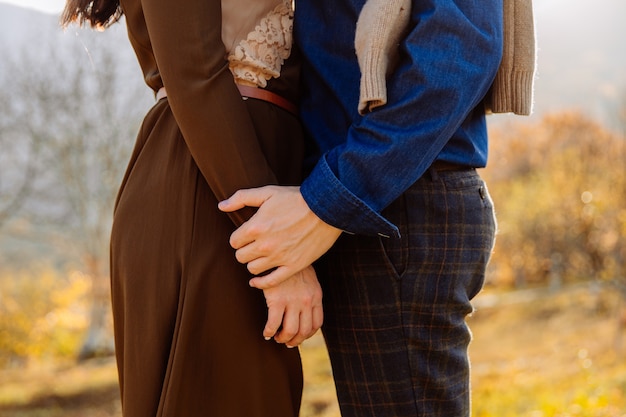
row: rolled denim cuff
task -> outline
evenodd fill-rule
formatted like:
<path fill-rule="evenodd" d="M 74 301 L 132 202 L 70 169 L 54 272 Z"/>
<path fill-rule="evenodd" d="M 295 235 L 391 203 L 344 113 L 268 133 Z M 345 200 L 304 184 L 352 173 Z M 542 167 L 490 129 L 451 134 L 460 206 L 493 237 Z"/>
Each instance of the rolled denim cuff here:
<path fill-rule="evenodd" d="M 353 234 L 388 237 L 400 237 L 398 228 L 366 204 L 343 185 L 331 170 L 323 156 L 314 169 L 302 185 L 300 190 L 304 199 L 312 211 L 323 221 L 348 233 Z"/>

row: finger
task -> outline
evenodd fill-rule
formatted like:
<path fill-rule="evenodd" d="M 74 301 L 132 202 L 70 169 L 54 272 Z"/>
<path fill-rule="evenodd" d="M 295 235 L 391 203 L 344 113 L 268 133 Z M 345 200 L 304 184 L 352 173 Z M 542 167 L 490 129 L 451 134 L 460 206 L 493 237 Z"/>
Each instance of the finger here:
<path fill-rule="evenodd" d="M 247 222 L 244 222 L 241 226 L 232 233 L 229 239 L 229 243 L 232 248 L 236 250 L 239 250 L 244 247 L 254 242 L 254 238 L 249 235 L 246 230 Z"/>
<path fill-rule="evenodd" d="M 298 332 L 293 338 L 286 343 L 287 347 L 295 347 L 301 344 L 305 340 L 313 334 L 312 327 L 312 309 L 304 309 L 300 314 L 300 323 L 299 327 Z"/>
<path fill-rule="evenodd" d="M 258 220 L 257 215 L 255 214 L 232 233 L 229 240 L 229 244 L 235 249 L 240 249 L 250 244 L 255 242 L 255 240 L 258 236 L 267 234 L 269 231 L 269 224 Z M 265 247 L 265 252 L 269 251 L 272 249 Z"/>
<path fill-rule="evenodd" d="M 245 189 L 236 191 L 231 197 L 218 203 L 218 207 L 221 211 L 228 212 L 235 211 L 247 206 L 252 207 L 260 207 L 265 200 L 271 195 L 271 190 L 267 187 L 261 187 L 257 188 Z"/>
<path fill-rule="evenodd" d="M 243 264 L 247 264 L 248 270 L 254 275 L 259 275 L 276 267 L 277 262 L 271 251 L 271 247 L 267 245 L 262 245 L 257 241 L 253 241 L 235 250 L 235 256 L 238 261 Z"/>
<path fill-rule="evenodd" d="M 279 266 L 267 275 L 260 276 L 253 278 L 249 281 L 249 286 L 260 289 L 268 289 L 280 284 L 298 272 L 287 266 Z"/>
<path fill-rule="evenodd" d="M 258 271 L 256 267 L 260 268 L 262 266 L 262 262 L 260 260 L 262 255 L 258 253 L 254 248 L 254 241 L 242 247 L 238 248 L 235 252 L 235 256 L 238 262 L 242 264 L 247 264 L 248 268 L 250 272 L 256 275 L 260 274 L 263 271 L 257 272 L 252 271 Z"/>
<path fill-rule="evenodd" d="M 296 310 L 292 311 L 286 310 L 283 316 L 282 327 L 279 333 L 275 337 L 274 335 L 274 340 L 279 343 L 285 343 L 293 339 L 298 332 L 299 328 L 299 311 Z"/>
<path fill-rule="evenodd" d="M 315 306 L 313 309 L 312 317 L 313 323 L 312 321 L 313 332 L 312 336 L 316 331 L 322 327 L 324 319 L 323 307 L 321 305 L 319 306 Z"/>
<path fill-rule="evenodd" d="M 268 340 L 275 336 L 277 332 L 280 327 L 283 320 L 284 310 L 285 310 L 283 306 L 272 306 L 268 308 L 268 317 L 263 333 L 265 340 Z"/>
<path fill-rule="evenodd" d="M 270 257 L 258 255 L 259 254 L 252 255 L 253 252 L 250 251 L 251 255 L 247 255 L 249 260 L 246 262 L 241 262 L 247 264 L 247 268 L 250 273 L 259 277 L 263 277 L 267 276 L 276 269 L 272 262 Z"/>
<path fill-rule="evenodd" d="M 307 330 L 300 329 L 298 333 L 290 340 L 284 343 L 289 348 L 293 348 L 298 346 L 303 343 L 303 342 L 314 334 L 314 333 L 310 328 Z"/>

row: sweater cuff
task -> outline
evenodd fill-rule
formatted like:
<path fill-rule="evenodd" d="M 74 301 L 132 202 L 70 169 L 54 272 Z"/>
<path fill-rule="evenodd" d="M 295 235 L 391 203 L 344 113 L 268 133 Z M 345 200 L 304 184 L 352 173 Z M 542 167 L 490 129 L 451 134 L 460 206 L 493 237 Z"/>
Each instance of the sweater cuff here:
<path fill-rule="evenodd" d="M 387 103 L 387 92 L 385 75 L 387 67 L 387 56 L 381 49 L 372 47 L 367 49 L 365 54 L 359 59 L 363 72 L 361 76 L 360 87 L 360 95 L 358 109 L 360 114 L 362 115 Z"/>
<path fill-rule="evenodd" d="M 490 100 L 488 104 L 490 110 L 494 113 L 507 113 L 511 112 L 518 115 L 530 115 L 532 111 L 533 101 L 533 88 L 534 72 L 530 71 L 514 71 L 509 73 L 499 72 L 496 76 L 492 88 Z"/>

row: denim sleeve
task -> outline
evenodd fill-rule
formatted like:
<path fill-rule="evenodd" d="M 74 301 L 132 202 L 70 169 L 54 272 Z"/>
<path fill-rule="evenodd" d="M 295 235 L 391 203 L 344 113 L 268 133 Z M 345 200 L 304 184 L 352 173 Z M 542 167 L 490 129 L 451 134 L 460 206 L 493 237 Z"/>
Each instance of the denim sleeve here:
<path fill-rule="evenodd" d="M 473 110 L 480 105 L 494 78 L 501 59 L 502 47 L 502 0 L 420 0 L 413 2 L 408 32 L 400 46 L 400 61 L 394 72 L 387 78 L 388 104 L 354 120 L 348 131 L 345 142 L 325 153 L 301 188 L 303 196 L 313 211 L 324 221 L 347 232 L 368 235 L 398 236 L 398 229 L 379 213 L 414 183 L 426 171 Z M 461 164 L 473 161 L 456 160 Z"/>

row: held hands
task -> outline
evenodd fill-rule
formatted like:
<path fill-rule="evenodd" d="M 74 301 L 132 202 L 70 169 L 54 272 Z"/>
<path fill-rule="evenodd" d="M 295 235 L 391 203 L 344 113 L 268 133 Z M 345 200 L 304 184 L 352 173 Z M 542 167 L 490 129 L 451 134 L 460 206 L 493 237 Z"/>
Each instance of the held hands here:
<path fill-rule="evenodd" d="M 268 319 L 263 334 L 266 340 L 273 337 L 276 342 L 285 344 L 289 347 L 296 347 L 305 340 L 314 335 L 321 326 L 323 322 L 322 291 L 313 268 L 310 266 L 279 284 L 264 291 L 268 309 Z"/>
<path fill-rule="evenodd" d="M 219 209 L 225 212 L 233 212 L 246 206 L 259 207 L 257 212 L 231 235 L 230 244 L 236 251 L 236 258 L 240 263 L 245 264 L 252 274 L 257 275 L 275 268 L 271 273 L 251 279 L 250 286 L 262 289 L 268 289 L 281 283 L 309 266 L 329 249 L 341 234 L 341 230 L 329 225 L 321 220 L 312 212 L 303 198 L 298 187 L 267 186 L 253 189 L 239 190 L 228 199 L 220 202 Z"/>
<path fill-rule="evenodd" d="M 314 334 L 321 326 L 323 321 L 322 294 L 315 272 L 310 265 L 329 249 L 342 231 L 325 223 L 311 211 L 299 191 L 299 187 L 264 186 L 264 187 L 237 191 L 233 196 L 219 204 L 220 210 L 227 212 L 236 211 L 246 206 L 259 207 L 258 212 L 231 235 L 230 244 L 236 251 L 236 259 L 246 265 L 251 273 L 257 275 L 269 270 L 274 269 L 271 273 L 251 280 L 249 285 L 264 290 L 268 309 L 268 319 L 263 334 L 266 339 L 272 338 L 279 343 L 284 343 L 289 347 L 295 347 Z"/>

